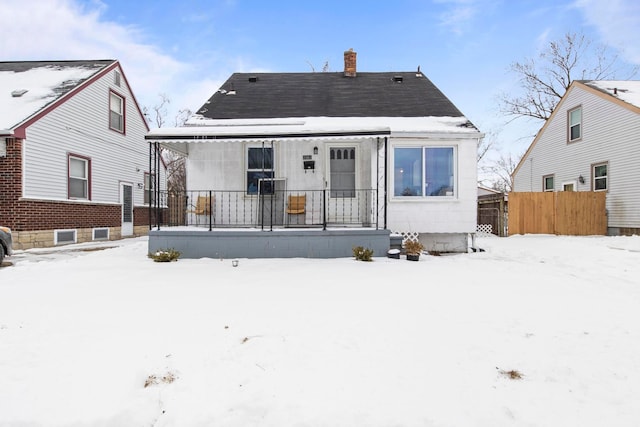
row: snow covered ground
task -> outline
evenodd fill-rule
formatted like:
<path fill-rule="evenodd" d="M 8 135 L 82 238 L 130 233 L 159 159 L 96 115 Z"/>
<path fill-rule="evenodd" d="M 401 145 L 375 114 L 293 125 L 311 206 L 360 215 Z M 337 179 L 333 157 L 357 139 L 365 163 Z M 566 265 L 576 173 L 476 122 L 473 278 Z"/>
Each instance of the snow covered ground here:
<path fill-rule="evenodd" d="M 145 238 L 103 244 L 118 247 L 94 251 L 46 250 L 18 251 L 0 271 L 0 426 L 407 426 L 637 426 L 640 419 L 640 237 L 588 237 L 516 236 L 508 238 L 480 238 L 479 245 L 487 252 L 450 256 L 423 256 L 419 262 L 378 258 L 369 263 L 346 259 L 240 259 L 236 268 L 229 259 L 180 260 L 174 263 L 155 263 L 147 258 Z"/>

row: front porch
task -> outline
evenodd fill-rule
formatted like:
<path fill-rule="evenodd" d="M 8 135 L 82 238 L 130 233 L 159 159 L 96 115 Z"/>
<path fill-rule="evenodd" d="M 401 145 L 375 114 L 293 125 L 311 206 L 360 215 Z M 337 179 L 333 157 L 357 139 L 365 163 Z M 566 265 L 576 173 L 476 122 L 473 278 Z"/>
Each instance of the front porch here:
<path fill-rule="evenodd" d="M 264 180 L 255 194 L 244 191 L 205 190 L 174 193 L 155 191 L 150 217 L 155 219 L 154 227 L 149 231 L 149 251 L 154 252 L 158 250 L 171 248 L 181 252 L 182 258 L 289 258 L 293 257 L 322 258 L 350 257 L 354 246 L 361 246 L 372 249 L 375 256 L 385 256 L 390 246 L 390 232 L 384 228 L 384 203 L 381 217 L 379 210 L 377 189 L 336 191 L 332 190 L 283 190 L 278 188 L 277 180 Z"/>

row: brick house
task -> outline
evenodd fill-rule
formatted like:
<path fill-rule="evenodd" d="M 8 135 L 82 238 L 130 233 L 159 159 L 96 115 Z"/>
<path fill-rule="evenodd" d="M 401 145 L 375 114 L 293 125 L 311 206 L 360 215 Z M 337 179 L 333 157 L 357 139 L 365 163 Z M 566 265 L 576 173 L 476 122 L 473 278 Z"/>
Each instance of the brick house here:
<path fill-rule="evenodd" d="M 97 240 L 107 240 L 147 233 L 149 221 L 149 204 L 154 175 L 149 173 L 148 150 L 144 137 L 149 128 L 118 61 L 113 59 L 92 61 L 52 61 L 0 62 L 0 224 L 10 227 L 14 234 L 14 248 L 23 249 Z"/>

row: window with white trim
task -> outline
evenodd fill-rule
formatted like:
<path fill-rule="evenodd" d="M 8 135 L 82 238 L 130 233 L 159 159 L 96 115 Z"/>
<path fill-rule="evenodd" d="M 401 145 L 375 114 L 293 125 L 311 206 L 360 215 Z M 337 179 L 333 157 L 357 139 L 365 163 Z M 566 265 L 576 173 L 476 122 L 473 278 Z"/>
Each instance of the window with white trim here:
<path fill-rule="evenodd" d="M 568 134 L 569 142 L 577 141 L 581 138 L 582 134 L 582 107 L 578 107 L 573 109 L 568 112 Z"/>
<path fill-rule="evenodd" d="M 608 190 L 608 163 L 601 163 L 592 165 L 592 176 L 593 178 L 592 187 L 594 191 L 604 191 Z"/>
<path fill-rule="evenodd" d="M 259 187 L 261 194 L 273 194 L 273 181 L 260 181 L 264 179 L 274 179 L 274 165 L 273 148 L 264 146 L 247 146 L 246 173 L 246 182 L 247 194 L 253 195 L 257 195 Z"/>
<path fill-rule="evenodd" d="M 81 199 L 88 200 L 90 197 L 89 189 L 90 171 L 90 159 L 70 154 L 68 157 L 68 197 L 71 199 Z"/>
<path fill-rule="evenodd" d="M 550 175 L 543 176 L 543 191 L 547 192 L 550 191 L 554 191 L 554 175 L 552 174 Z"/>
<path fill-rule="evenodd" d="M 455 197 L 456 169 L 456 153 L 454 147 L 395 147 L 394 152 L 394 197 Z"/>
<path fill-rule="evenodd" d="M 125 114 L 124 107 L 124 100 L 125 99 L 113 92 L 110 92 L 110 98 L 109 104 L 110 108 L 109 125 L 110 129 L 123 133 L 125 128 L 124 125 Z"/>

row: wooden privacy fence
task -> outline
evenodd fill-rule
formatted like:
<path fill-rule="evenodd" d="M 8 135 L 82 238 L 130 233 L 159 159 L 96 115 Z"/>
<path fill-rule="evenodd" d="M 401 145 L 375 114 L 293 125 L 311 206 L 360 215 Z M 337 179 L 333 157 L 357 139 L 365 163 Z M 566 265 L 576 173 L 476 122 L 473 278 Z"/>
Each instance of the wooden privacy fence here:
<path fill-rule="evenodd" d="M 509 235 L 523 234 L 592 235 L 605 235 L 607 231 L 606 198 L 606 192 L 578 192 L 564 191 L 562 192 L 526 192 L 509 194 L 509 212 L 508 227 Z"/>

